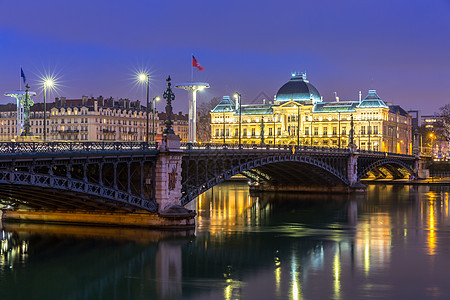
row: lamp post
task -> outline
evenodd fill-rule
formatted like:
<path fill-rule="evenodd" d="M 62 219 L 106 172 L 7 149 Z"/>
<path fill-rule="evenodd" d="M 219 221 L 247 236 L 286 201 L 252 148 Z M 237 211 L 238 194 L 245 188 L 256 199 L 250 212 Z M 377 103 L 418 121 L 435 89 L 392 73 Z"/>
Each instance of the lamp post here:
<path fill-rule="evenodd" d="M 341 148 L 341 131 L 340 120 L 341 120 L 340 116 L 340 112 L 338 112 L 338 139 L 339 137 L 338 144 L 338 148 Z"/>
<path fill-rule="evenodd" d="M 276 130 L 275 126 L 276 118 L 276 114 L 274 114 L 273 119 L 273 143 L 275 147 L 276 141 Z"/>
<path fill-rule="evenodd" d="M 371 132 L 370 119 L 368 119 L 368 125 L 369 123 L 368 128 L 368 150 L 371 151 L 371 141 L 370 143 Z"/>
<path fill-rule="evenodd" d="M 431 140 L 430 147 L 430 154 L 433 158 L 433 153 L 434 143 L 435 135 L 432 133 L 430 133 L 429 136 Z"/>
<path fill-rule="evenodd" d="M 226 144 L 225 131 L 225 108 L 223 111 L 223 144 Z"/>
<path fill-rule="evenodd" d="M 142 73 L 140 74 L 139 75 L 139 80 L 142 82 L 146 82 L 146 87 L 147 85 L 146 92 L 146 141 L 148 144 L 149 140 L 149 75 L 146 73 Z"/>
<path fill-rule="evenodd" d="M 47 88 L 52 88 L 54 84 L 53 80 L 49 78 L 47 80 L 46 78 L 43 84 L 44 98 L 44 141 L 45 143 L 47 139 L 46 120 L 46 100 Z"/>
<path fill-rule="evenodd" d="M 152 107 L 152 141 L 155 141 L 156 130 L 155 129 L 155 121 L 156 105 L 156 101 L 159 101 L 161 97 L 157 96 L 153 98 L 152 103 L 153 104 Z"/>
<path fill-rule="evenodd" d="M 261 140 L 260 144 L 263 145 L 264 143 L 264 129 L 265 125 L 264 124 L 264 116 L 261 117 L 260 134 L 260 142 Z"/>
<path fill-rule="evenodd" d="M 238 106 L 239 112 L 239 135 L 238 144 L 241 145 L 241 119 L 242 111 L 241 106 L 242 108 L 241 101 L 241 93 L 240 95 L 237 91 L 234 95 L 235 100 L 236 98 L 236 103 L 239 107 Z"/>

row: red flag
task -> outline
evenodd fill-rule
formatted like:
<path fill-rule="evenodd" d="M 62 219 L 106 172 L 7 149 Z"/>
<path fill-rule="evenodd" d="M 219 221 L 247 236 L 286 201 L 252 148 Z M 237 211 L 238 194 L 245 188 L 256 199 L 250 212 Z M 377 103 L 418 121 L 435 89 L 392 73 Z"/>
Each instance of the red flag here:
<path fill-rule="evenodd" d="M 198 68 L 198 71 L 203 71 L 204 69 L 198 62 L 195 58 L 196 57 L 192 56 L 192 66 Z"/>

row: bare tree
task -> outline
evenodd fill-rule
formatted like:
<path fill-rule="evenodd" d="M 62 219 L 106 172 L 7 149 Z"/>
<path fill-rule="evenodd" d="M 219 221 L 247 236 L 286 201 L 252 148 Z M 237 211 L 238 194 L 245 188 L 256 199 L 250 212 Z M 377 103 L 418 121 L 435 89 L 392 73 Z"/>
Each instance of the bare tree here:
<path fill-rule="evenodd" d="M 450 141 L 450 104 L 447 104 L 439 109 L 440 113 L 438 114 L 439 118 L 437 120 L 435 127 L 436 138 L 442 141 Z"/>
<path fill-rule="evenodd" d="M 211 126 L 210 128 L 211 120 L 211 116 L 210 111 L 215 108 L 221 99 L 218 97 L 214 97 L 209 101 L 201 103 L 198 107 L 197 112 L 197 140 L 201 142 L 209 142 L 211 139 Z"/>

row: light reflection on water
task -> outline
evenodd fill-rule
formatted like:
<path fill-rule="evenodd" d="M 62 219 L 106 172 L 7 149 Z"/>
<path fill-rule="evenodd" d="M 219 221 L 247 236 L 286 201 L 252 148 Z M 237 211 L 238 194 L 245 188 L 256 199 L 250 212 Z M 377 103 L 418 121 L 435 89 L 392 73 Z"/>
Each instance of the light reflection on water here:
<path fill-rule="evenodd" d="M 450 298 L 450 288 L 446 279 L 450 266 L 449 187 L 370 185 L 366 195 L 316 195 L 278 194 L 249 195 L 246 183 L 235 182 L 220 185 L 200 196 L 189 208 L 198 210 L 196 232 L 170 232 L 135 229 L 101 228 L 27 224 L 4 224 L 0 252 L 0 298 L 27 299 L 115 299 L 342 299 L 393 298 L 397 299 Z"/>

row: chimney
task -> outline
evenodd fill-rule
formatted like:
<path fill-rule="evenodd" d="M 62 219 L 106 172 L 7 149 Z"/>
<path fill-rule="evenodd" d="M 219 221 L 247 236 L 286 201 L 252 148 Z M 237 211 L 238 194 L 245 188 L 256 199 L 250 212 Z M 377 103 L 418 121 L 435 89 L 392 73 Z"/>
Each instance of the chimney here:
<path fill-rule="evenodd" d="M 65 106 L 66 104 L 66 97 L 60 97 L 60 100 L 61 106 Z"/>
<path fill-rule="evenodd" d="M 82 105 L 85 106 L 86 106 L 88 101 L 88 97 L 86 96 L 82 96 Z"/>
<path fill-rule="evenodd" d="M 361 103 L 362 99 L 362 93 L 363 92 L 359 91 L 359 103 Z"/>
<path fill-rule="evenodd" d="M 104 98 L 101 96 L 99 96 L 98 99 L 98 105 L 100 106 L 104 106 Z"/>
<path fill-rule="evenodd" d="M 94 111 L 96 112 L 98 109 L 98 101 L 96 100 L 94 100 Z"/>
<path fill-rule="evenodd" d="M 337 96 L 337 92 L 334 92 L 335 96 L 336 102 L 339 102 L 339 97 Z"/>

